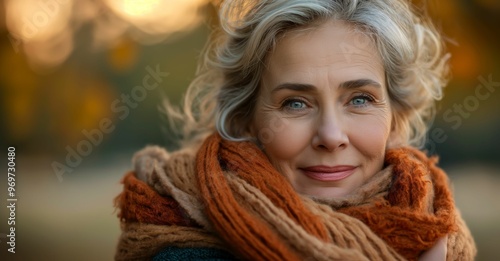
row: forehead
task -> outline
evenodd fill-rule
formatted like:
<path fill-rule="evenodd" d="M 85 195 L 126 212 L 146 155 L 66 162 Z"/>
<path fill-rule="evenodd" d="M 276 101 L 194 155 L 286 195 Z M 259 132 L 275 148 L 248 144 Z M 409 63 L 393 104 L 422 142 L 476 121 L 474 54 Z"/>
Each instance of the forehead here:
<path fill-rule="evenodd" d="M 267 67 L 264 73 L 264 80 L 271 78 L 281 78 L 285 77 L 289 80 L 307 75 L 326 73 L 331 77 L 336 78 L 349 78 L 363 76 L 371 76 L 377 78 L 383 77 L 384 73 L 383 65 L 374 40 L 368 33 L 349 23 L 343 21 L 333 20 L 329 20 L 315 27 L 302 30 L 294 30 L 286 33 L 277 43 L 274 49 L 270 54 L 267 61 Z"/>

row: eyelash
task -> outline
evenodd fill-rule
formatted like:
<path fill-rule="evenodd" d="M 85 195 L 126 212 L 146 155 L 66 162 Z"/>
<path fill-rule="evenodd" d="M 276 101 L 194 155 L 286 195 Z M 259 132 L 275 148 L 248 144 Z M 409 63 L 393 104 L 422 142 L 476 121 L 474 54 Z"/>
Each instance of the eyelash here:
<path fill-rule="evenodd" d="M 352 105 L 356 107 L 360 107 L 367 106 L 367 104 L 365 103 L 360 105 L 352 104 L 352 102 L 356 99 L 363 99 L 370 103 L 374 102 L 376 100 L 373 97 L 367 94 L 363 93 L 355 96 L 353 98 L 349 100 L 349 104 Z"/>
<path fill-rule="evenodd" d="M 300 111 L 306 109 L 308 106 L 307 102 L 302 99 L 298 98 L 288 98 L 282 102 L 280 109 L 285 110 Z M 365 93 L 360 93 L 362 94 L 358 94 L 350 99 L 348 103 L 348 105 L 352 105 L 352 106 L 360 108 L 361 107 L 367 106 L 366 102 L 370 103 L 372 103 L 376 100 L 370 95 Z M 288 106 L 293 103 L 295 102 L 299 102 L 305 105 L 301 108 L 293 108 Z M 358 105 L 352 103 L 352 102 L 357 99 L 363 99 L 366 101 L 365 103 Z"/>
<path fill-rule="evenodd" d="M 306 109 L 308 105 L 307 106 L 307 102 L 301 99 L 297 98 L 289 98 L 285 100 L 282 103 L 280 108 L 283 110 L 287 110 L 300 111 Z M 299 102 L 305 105 L 301 108 L 293 108 L 288 106 L 292 103 L 294 102 Z"/>

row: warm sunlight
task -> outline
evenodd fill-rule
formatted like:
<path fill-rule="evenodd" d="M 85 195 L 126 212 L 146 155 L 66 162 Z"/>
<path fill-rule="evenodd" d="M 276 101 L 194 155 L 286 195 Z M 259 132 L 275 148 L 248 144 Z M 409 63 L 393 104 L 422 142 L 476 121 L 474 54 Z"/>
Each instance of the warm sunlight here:
<path fill-rule="evenodd" d="M 202 6 L 208 2 L 205 0 L 186 0 L 182 1 L 164 0 L 146 0 L 142 1 L 136 0 L 107 0 L 106 3 L 112 10 L 122 18 L 129 22 L 145 33 L 155 35 L 159 34 L 161 35 L 186 30 L 191 28 L 197 24 L 201 20 L 201 15 L 197 10 Z"/>
<path fill-rule="evenodd" d="M 22 39 L 24 41 L 47 40 L 55 36 L 65 30 L 71 17 L 72 0 L 58 1 L 49 1 L 27 0 L 22 1 L 14 0 L 8 0 L 5 2 L 6 10 L 6 23 L 9 30 L 14 37 Z"/>
<path fill-rule="evenodd" d="M 63 63 L 73 51 L 75 34 L 82 28 L 90 28 L 90 37 L 89 42 L 94 47 L 114 45 L 123 36 L 131 38 L 139 43 L 146 44 L 158 43 L 174 33 L 187 31 L 193 29 L 201 22 L 204 14 L 198 10 L 210 2 L 207 0 L 186 0 L 182 1 L 164 0 L 111 0 L 89 1 L 57 0 L 7 0 L 4 2 L 6 13 L 6 25 L 9 32 L 8 38 L 16 51 L 24 51 L 27 55 L 30 66 L 34 69 L 52 68 Z"/>
<path fill-rule="evenodd" d="M 137 17 L 149 15 L 155 11 L 155 8 L 158 12 L 159 10 L 157 9 L 161 1 L 162 0 L 125 0 L 121 1 L 114 1 L 117 2 L 122 2 L 116 4 L 121 4 L 121 7 L 124 13 L 128 14 L 132 16 L 137 16 Z"/>

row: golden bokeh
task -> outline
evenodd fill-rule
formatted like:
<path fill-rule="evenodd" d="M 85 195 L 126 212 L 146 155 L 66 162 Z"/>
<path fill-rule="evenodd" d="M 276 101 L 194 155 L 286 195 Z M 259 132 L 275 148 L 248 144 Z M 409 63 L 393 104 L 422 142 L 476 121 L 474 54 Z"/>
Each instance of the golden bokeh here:
<path fill-rule="evenodd" d="M 217 8 L 222 0 L 0 0 L 0 97 L 4 127 L 0 131 L 6 146 L 16 146 L 20 180 L 18 186 L 23 204 L 19 209 L 19 254 L 13 260 L 35 260 L 41 257 L 53 260 L 112 260 L 119 232 L 119 224 L 112 204 L 113 198 L 120 190 L 119 179 L 129 169 L 133 152 L 147 145 L 174 146 L 161 130 L 169 125 L 161 117 L 158 108 L 167 96 L 175 105 L 195 75 L 197 63 L 212 27 L 218 27 Z M 434 127 L 441 128 L 449 140 L 435 144 L 446 169 L 455 185 L 457 202 L 475 237 L 480 253 L 477 260 L 500 260 L 496 239 L 500 233 L 500 206 L 494 202 L 500 195 L 498 136 L 500 128 L 500 50 L 500 1 L 496 0 L 412 0 L 423 10 L 427 10 L 446 39 L 447 50 L 451 53 L 452 80 L 445 90 L 445 97 L 439 104 Z M 69 148 L 75 152 L 81 144 L 91 144 L 90 151 L 60 182 L 51 164 L 55 162 L 67 165 Z M 109 119 L 115 130 L 99 135 L 99 144 L 90 143 L 83 131 L 98 130 L 103 119 Z M 155 68 L 167 74 L 154 90 L 141 89 L 145 79 Z M 231 11 L 231 22 L 238 24 L 238 18 L 252 10 L 255 1 L 242 1 L 242 5 Z M 479 89 L 488 99 L 477 99 L 476 90 L 486 81 L 490 81 L 493 91 L 486 93 L 487 88 Z M 129 105 L 124 97 L 131 97 L 133 90 L 144 97 Z M 450 112 L 460 123 L 443 121 L 445 112 Z M 6 223 L 0 211 L 0 241 Z M 117 112 L 114 103 L 128 111 Z M 0 251 L 0 260 L 6 260 L 4 254 Z M 456 112 L 457 106 L 466 111 Z"/>

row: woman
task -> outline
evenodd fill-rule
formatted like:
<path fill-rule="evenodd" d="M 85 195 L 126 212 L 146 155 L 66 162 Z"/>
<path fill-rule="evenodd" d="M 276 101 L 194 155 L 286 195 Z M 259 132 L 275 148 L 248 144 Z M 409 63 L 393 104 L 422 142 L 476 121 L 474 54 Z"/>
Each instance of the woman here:
<path fill-rule="evenodd" d="M 409 4 L 402 0 L 328 1 L 232 1 L 221 4 L 221 23 L 224 33 L 207 51 L 206 62 L 187 92 L 183 114 L 171 109 L 168 114 L 183 121 L 184 149 L 171 154 L 158 147 L 148 147 L 134 157 L 135 170 L 124 177 L 124 191 L 117 199 L 123 231 L 115 259 L 191 260 L 195 259 L 236 260 L 473 260 L 476 251 L 472 236 L 455 208 L 445 173 L 436 166 L 436 160 L 411 147 L 422 145 L 435 100 L 441 97 L 447 66 L 439 36 L 430 24 L 413 13 Z"/>

